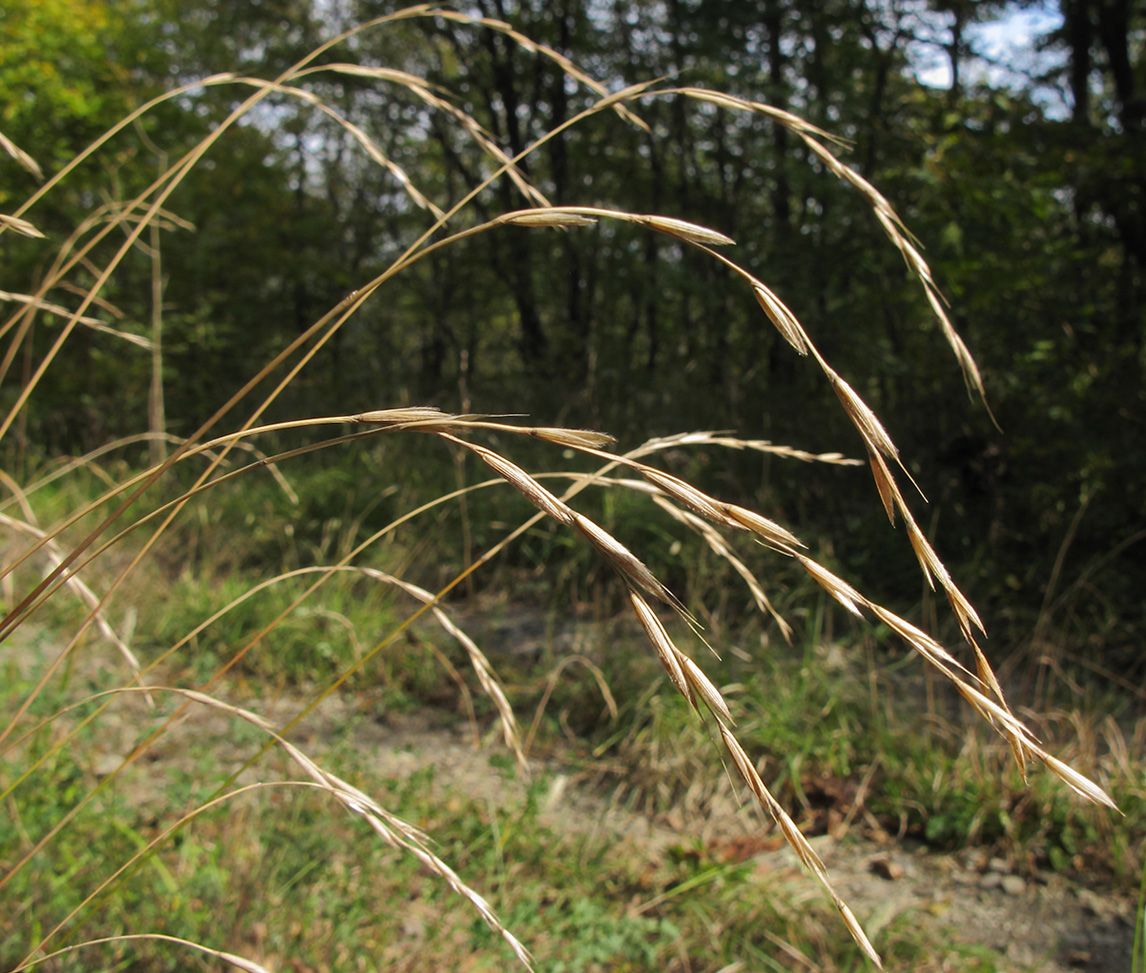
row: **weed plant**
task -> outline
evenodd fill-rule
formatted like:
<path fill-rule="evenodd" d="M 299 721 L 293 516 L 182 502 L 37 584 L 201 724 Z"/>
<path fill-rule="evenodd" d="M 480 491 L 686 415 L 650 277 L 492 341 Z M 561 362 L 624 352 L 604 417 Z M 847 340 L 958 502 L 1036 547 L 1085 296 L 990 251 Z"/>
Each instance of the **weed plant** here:
<path fill-rule="evenodd" d="M 518 168 L 523 158 L 546 147 L 556 129 L 512 159 L 446 96 L 401 71 L 329 60 L 354 36 L 418 18 L 484 29 L 548 58 L 597 99 L 561 130 L 612 112 L 639 129 L 642 102 L 663 97 L 766 118 L 800 140 L 817 163 L 861 194 L 924 291 L 971 387 L 981 393 L 980 378 L 917 248 L 883 196 L 836 156 L 833 136 L 780 109 L 703 89 L 646 84 L 609 92 L 565 58 L 498 22 L 422 5 L 379 18 L 336 37 L 272 79 L 214 76 L 145 104 L 47 181 L 0 225 L 2 232 L 44 242 L 47 272 L 23 292 L 1 331 L 9 341 L 0 376 L 12 390 L 0 432 L 7 440 L 81 325 L 118 330 L 100 320 L 101 294 L 131 251 L 150 245 L 179 183 L 273 93 L 314 103 L 306 79 L 319 72 L 397 85 L 474 141 L 489 163 L 480 185 L 458 199 L 430 201 L 361 130 L 329 111 L 426 213 L 426 232 L 265 363 L 189 436 L 172 440 L 162 406 L 161 320 L 146 338 L 154 363 L 152 403 L 139 435 L 67 464 L 20 461 L 26 472 L 4 475 L 6 691 L 0 746 L 0 892 L 9 921 L 0 948 L 4 969 L 86 968 L 96 961 L 157 969 L 183 964 L 180 951 L 252 971 L 280 962 L 319 967 L 501 966 L 508 950 L 523 965 L 565 970 L 650 968 L 707 940 L 718 958 L 782 969 L 797 940 L 846 969 L 881 959 L 777 792 L 801 789 L 800 767 L 815 760 L 846 773 L 874 758 L 848 749 L 849 715 L 842 706 L 817 736 L 785 737 L 785 707 L 815 681 L 822 660 L 814 656 L 785 688 L 727 684 L 697 617 L 719 634 L 719 610 L 675 593 L 703 589 L 717 561 L 780 637 L 791 638 L 782 597 L 753 571 L 758 547 L 831 601 L 904 643 L 999 735 L 1019 774 L 1044 763 L 1057 787 L 1112 808 L 1105 790 L 1045 750 L 1010 708 L 977 641 L 982 623 L 928 542 L 900 488 L 906 472 L 884 427 L 768 285 L 728 256 L 723 233 L 675 218 L 593 206 L 552 205 Z M 478 236 L 494 247 L 505 234 L 573 232 L 601 221 L 622 221 L 721 264 L 806 366 L 819 371 L 862 439 L 880 507 L 910 545 L 929 584 L 945 595 L 965 644 L 950 650 L 910 621 L 863 595 L 779 522 L 704 491 L 656 464 L 669 451 L 756 451 L 795 461 L 846 462 L 749 439 L 692 431 L 614 452 L 607 434 L 381 401 L 370 412 L 283 418 L 279 401 L 358 309 L 401 288 L 403 271 L 441 249 Z M 297 728 L 352 679 L 414 699 L 464 663 L 472 674 L 459 688 L 479 718 L 495 719 L 516 774 L 527 774 L 527 744 L 501 676 L 446 610 L 449 595 L 491 578 L 524 586 L 557 584 L 604 617 L 623 606 L 668 680 L 632 669 L 622 705 L 648 714 L 594 747 L 604 760 L 623 742 L 622 793 L 703 806 L 729 773 L 825 889 L 855 945 L 829 946 L 818 904 L 792 911 L 752 892 L 748 907 L 725 912 L 753 884 L 745 870 L 682 857 L 654 881 L 625 860 L 601 869 L 601 841 L 564 855 L 565 835 L 541 839 L 535 784 L 511 821 L 457 794 L 438 800 L 427 777 L 381 783 L 344 758 L 320 767 Z M 76 169 L 129 135 L 131 123 L 163 102 L 224 84 L 250 91 L 239 108 L 138 196 L 98 210 L 65 242 L 47 240 L 36 226 L 36 206 Z M 182 722 L 228 725 L 228 740 L 176 769 L 144 770 L 164 747 L 189 747 Z M 50 349 L 17 381 L 13 367 L 38 315 L 63 321 Z M 404 457 L 435 449 L 482 473 L 444 486 Z M 498 180 L 512 181 L 522 207 L 476 222 L 473 201 Z M 960 834 L 982 829 L 934 788 L 938 811 L 924 826 Z M 287 682 L 309 693 L 300 711 L 272 719 L 259 711 Z M 498 576 L 487 566 L 522 537 L 526 554 Z M 606 876 L 591 894 L 567 873 L 592 868 Z M 885 934 L 888 955 L 915 963 L 918 951 Z M 461 541 L 460 568 L 441 559 L 442 535 Z M 174 812 L 150 816 L 152 793 L 165 789 Z M 668 750 L 700 784 L 699 796 L 665 760 Z M 412 633 L 423 617 L 441 625 L 441 641 Z M 594 560 L 588 574 L 554 565 L 567 556 Z M 599 710 L 611 691 L 600 679 L 591 689 Z M 924 786 L 919 771 L 900 776 L 903 788 Z M 635 896 L 671 906 L 625 909 Z M 32 169 L 32 157 L 6 141 L 8 152 Z M 144 443 L 151 456 L 141 468 L 130 461 Z M 581 467 L 553 469 L 552 464 L 580 455 Z M 911 762 L 901 740 L 884 747 Z M 546 455 L 528 470 L 516 458 Z"/>

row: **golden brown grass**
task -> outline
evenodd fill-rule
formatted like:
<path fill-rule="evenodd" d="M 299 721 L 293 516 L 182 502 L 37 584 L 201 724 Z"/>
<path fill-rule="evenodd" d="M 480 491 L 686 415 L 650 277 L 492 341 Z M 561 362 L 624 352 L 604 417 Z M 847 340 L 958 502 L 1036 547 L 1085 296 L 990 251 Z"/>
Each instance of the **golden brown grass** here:
<path fill-rule="evenodd" d="M 320 788 L 345 813 L 361 818 L 379 839 L 407 850 L 465 900 L 508 944 L 527 968 L 529 955 L 482 898 L 430 849 L 427 836 L 387 812 L 375 799 L 322 769 L 289 739 L 296 723 L 423 613 L 432 612 L 462 641 L 481 686 L 495 702 L 507 746 L 524 762 L 521 736 L 505 691 L 482 651 L 443 613 L 442 599 L 541 518 L 549 517 L 587 542 L 622 580 L 632 610 L 673 685 L 721 742 L 733 768 L 835 904 L 853 938 L 877 967 L 880 959 L 811 846 L 765 784 L 739 740 L 729 706 L 704 667 L 671 639 L 656 606 L 678 613 L 700 637 L 699 628 L 680 599 L 655 576 L 640 557 L 571 503 L 592 483 L 640 490 L 698 534 L 744 578 L 759 609 L 776 616 L 764 586 L 736 554 L 737 539 L 764 544 L 797 564 L 846 611 L 887 624 L 1005 738 L 1020 767 L 1038 760 L 1084 799 L 1114 807 L 1106 792 L 1042 748 L 1026 725 L 1013 714 L 976 639 L 982 623 L 915 521 L 896 479 L 907 472 L 884 426 L 851 385 L 831 367 L 790 309 L 751 271 L 712 249 L 734 243 L 717 230 L 667 216 L 593 207 L 553 206 L 526 180 L 517 164 L 561 131 L 610 110 L 637 127 L 642 100 L 670 97 L 717 104 L 730 111 L 761 115 L 790 130 L 835 175 L 866 197 L 878 222 L 920 283 L 971 387 L 983 392 L 976 365 L 949 321 L 931 272 L 885 198 L 828 148 L 832 137 L 794 116 L 759 103 L 692 88 L 656 88 L 645 84 L 609 93 L 559 54 L 520 35 L 506 24 L 421 5 L 373 21 L 332 40 L 272 80 L 216 75 L 199 85 L 241 85 L 254 89 L 226 121 L 131 201 L 99 209 L 61 245 L 35 293 L 0 295 L 19 304 L 0 330 L 10 342 L 0 370 L 0 381 L 10 381 L 13 363 L 37 313 L 52 313 L 67 320 L 0 422 L 0 439 L 7 435 L 75 329 L 81 325 L 118 333 L 94 314 L 106 284 L 148 229 L 175 218 L 165 207 L 178 183 L 232 127 L 274 91 L 316 106 L 347 129 L 368 155 L 397 179 L 427 216 L 427 229 L 378 277 L 364 283 L 254 373 L 222 408 L 147 470 L 112 484 L 103 496 L 47 529 L 38 527 L 27 501 L 29 487 L 6 481 L 21 514 L 4 513 L 2 525 L 32 541 L 5 561 L 4 574 L 20 573 L 20 588 L 0 626 L 0 639 L 28 623 L 68 586 L 85 601 L 86 615 L 0 733 L 0 748 L 10 750 L 35 729 L 30 710 L 96 626 L 130 663 L 122 688 L 82 700 L 98 704 L 83 722 L 94 721 L 124 692 L 180 698 L 183 704 L 108 775 L 0 875 L 0 890 L 36 858 L 91 798 L 141 757 L 187 707 L 208 706 L 256 726 L 290 755 L 302 774 L 292 785 Z M 591 431 L 513 424 L 493 417 L 449 414 L 425 407 L 382 408 L 363 413 L 260 423 L 270 406 L 360 307 L 401 272 L 436 250 L 475 236 L 503 232 L 571 232 L 599 220 L 618 220 L 671 236 L 735 272 L 785 342 L 820 369 L 864 443 L 880 503 L 893 524 L 899 518 L 927 582 L 944 590 L 966 642 L 965 663 L 920 628 L 870 598 L 806 553 L 806 546 L 786 527 L 759 513 L 711 495 L 640 458 L 666 447 L 667 439 L 622 455 L 604 451 L 611 437 Z M 260 468 L 276 469 L 306 451 L 358 447 L 374 437 L 418 433 L 472 454 L 536 508 L 537 514 L 434 593 L 376 571 L 379 583 L 400 585 L 422 605 L 316 695 L 307 710 L 281 728 L 273 726 L 254 712 L 225 702 L 227 673 L 281 623 L 289 609 L 266 621 L 220 669 L 196 687 L 151 684 L 157 662 L 191 644 L 193 631 L 148 666 L 139 665 L 108 619 L 141 565 L 194 497 Z M 312 62 L 358 32 L 421 16 L 484 27 L 545 56 L 598 97 L 595 104 L 511 159 L 478 124 L 418 78 L 389 68 Z M 458 200 L 434 203 L 355 125 L 298 85 L 319 72 L 353 74 L 400 86 L 462 128 L 489 157 L 491 170 L 480 186 Z M 489 433 L 526 437 L 592 456 L 604 465 L 557 494 L 503 453 L 476 441 Z M 231 777 L 212 800 L 167 826 L 129 861 L 108 864 L 108 872 L 55 927 L 29 937 L 22 969 L 41 961 L 85 908 L 128 869 L 209 806 L 232 799 Z M 52 178 L 15 213 L 4 216 L 0 230 L 37 236 L 33 207 L 75 167 L 160 101 L 189 91 L 183 87 L 138 110 Z M 502 178 L 512 180 L 527 206 L 478 224 L 452 228 L 480 190 Z M 336 573 L 362 569 L 354 561 L 421 507 L 358 544 L 336 563 L 306 567 L 315 577 L 290 608 L 314 597 Z M 71 310 L 54 298 L 115 232 L 125 239 Z M 137 498 L 157 496 L 174 469 L 196 458 L 207 463 L 191 487 L 125 523 Z M 223 472 L 231 454 L 302 430 L 328 437 L 268 456 L 256 464 Z M 77 575 L 119 545 L 132 552 L 93 592 Z M 743 448 L 770 448 L 766 444 L 692 433 L 692 441 Z M 17 799 L 35 764 L 17 779 L 1 783 L 3 799 Z M 261 967 L 204 945 L 187 944 L 243 969 Z M 30 580 L 20 570 L 38 556 L 50 563 L 41 581 Z M 59 735 L 37 765 L 71 740 L 76 727 Z M 257 391 L 262 400 L 244 416 L 237 408 Z M 642 480 L 615 481 L 609 474 L 622 467 Z M 31 169 L 32 159 L 5 141 L 3 147 Z"/>

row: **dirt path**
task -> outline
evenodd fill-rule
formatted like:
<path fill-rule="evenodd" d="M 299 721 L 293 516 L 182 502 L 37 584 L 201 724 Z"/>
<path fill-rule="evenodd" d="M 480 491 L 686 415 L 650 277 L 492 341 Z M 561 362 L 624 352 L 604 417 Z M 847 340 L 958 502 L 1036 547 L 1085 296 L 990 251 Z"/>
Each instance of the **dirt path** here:
<path fill-rule="evenodd" d="M 872 936 L 900 916 L 928 931 L 995 951 L 1004 970 L 1049 973 L 1129 973 L 1133 935 L 1133 903 L 1052 877 L 1044 884 L 1029 882 L 1009 872 L 1006 863 L 976 851 L 952 855 L 936 854 L 923 847 L 894 842 L 880 843 L 853 835 L 840 843 L 825 835 L 811 840 L 840 891 Z M 386 775 L 404 775 L 431 764 L 438 787 L 452 787 L 496 804 L 520 798 L 522 785 L 491 774 L 488 755 L 456 732 L 423 726 L 379 728 L 376 724 L 356 732 L 356 740 L 371 748 L 373 766 Z M 553 776 L 542 820 L 560 833 L 583 831 L 608 834 L 634 842 L 651 858 L 682 842 L 681 822 L 658 821 L 617 808 L 553 762 L 544 769 Z M 800 866 L 794 853 L 761 827 L 756 812 L 735 814 L 722 821 L 684 822 L 683 833 L 719 835 L 727 854 L 749 861 L 796 902 L 823 894 Z"/>
<path fill-rule="evenodd" d="M 892 840 L 874 841 L 853 830 L 842 843 L 825 835 L 811 839 L 841 893 L 873 937 L 897 918 L 915 925 L 922 939 L 954 940 L 991 949 L 1007 973 L 1128 973 L 1133 939 L 1133 902 L 1076 885 L 1052 875 L 1045 884 L 1028 882 L 977 850 L 948 856 Z M 735 811 L 702 821 L 658 820 L 614 806 L 559 759 L 533 765 L 549 784 L 540 822 L 558 833 L 592 833 L 631 843 L 650 860 L 694 837 L 704 840 L 715 856 L 751 863 L 755 873 L 795 905 L 823 895 L 816 883 L 803 872 L 794 855 L 753 812 Z M 476 744 L 469 726 L 441 727 L 422 715 L 377 720 L 359 712 L 355 700 L 332 698 L 292 736 L 316 757 L 333 738 L 349 743 L 380 776 L 402 778 L 432 766 L 434 786 L 444 794 L 455 788 L 471 799 L 497 807 L 513 806 L 525 798 L 525 783 L 491 771 L 490 755 L 504 751 L 492 732 L 486 745 Z M 202 712 L 167 734 L 149 759 L 178 762 L 191 753 L 212 752 L 221 766 L 241 764 L 251 749 L 235 739 L 233 720 L 221 712 Z M 278 724 L 289 720 L 300 707 L 300 699 L 252 702 L 251 707 Z M 130 715 L 123 713 L 123 740 L 133 735 Z M 106 768 L 119 761 L 114 746 L 104 754 Z"/>
<path fill-rule="evenodd" d="M 1070 883 L 1052 874 L 1044 884 L 1027 881 L 977 850 L 949 856 L 889 840 L 875 841 L 854 829 L 842 843 L 825 835 L 811 839 L 839 890 L 871 936 L 898 918 L 916 925 L 922 938 L 952 939 L 992 950 L 1007 973 L 1130 973 L 1134 933 L 1134 903 L 1124 897 Z M 824 894 L 799 866 L 795 856 L 753 812 L 729 808 L 700 820 L 658 820 L 614 806 L 565 761 L 551 759 L 533 764 L 549 783 L 541 821 L 558 833 L 592 833 L 631 843 L 652 861 L 671 847 L 695 838 L 704 841 L 716 856 L 747 862 L 795 906 Z M 490 754 L 503 751 L 495 730 L 479 745 L 468 725 L 445 727 L 423 714 L 379 720 L 361 710 L 361 699 L 331 697 L 292 734 L 292 739 L 316 758 L 335 740 L 348 741 L 380 776 L 402 778 L 432 766 L 434 787 L 446 792 L 453 787 L 471 799 L 497 807 L 513 806 L 525 797 L 525 783 L 491 771 Z M 211 753 L 214 770 L 238 769 L 252 752 L 251 739 L 236 733 L 234 717 L 209 709 L 189 715 L 154 744 L 145 761 L 192 770 L 198 754 Z M 91 772 L 97 777 L 113 771 L 138 739 L 141 722 L 149 720 L 142 698 L 134 697 L 129 705 L 111 709 L 102 719 L 99 749 L 92 756 Z M 289 721 L 306 704 L 304 698 L 284 697 L 241 702 L 279 726 Z M 143 804 L 152 798 L 146 775 L 128 775 L 124 798 Z"/>

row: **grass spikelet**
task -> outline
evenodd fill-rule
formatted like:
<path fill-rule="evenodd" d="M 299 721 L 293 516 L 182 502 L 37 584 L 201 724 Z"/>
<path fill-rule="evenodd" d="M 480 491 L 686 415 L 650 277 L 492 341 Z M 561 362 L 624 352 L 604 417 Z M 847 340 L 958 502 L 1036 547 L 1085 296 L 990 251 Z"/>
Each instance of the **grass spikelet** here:
<path fill-rule="evenodd" d="M 952 583 L 946 590 L 949 603 L 957 619 L 964 638 L 973 645 L 972 626 L 981 633 L 986 634 L 985 628 L 976 610 L 959 588 Z"/>
<path fill-rule="evenodd" d="M 139 661 L 126 642 L 116 632 L 103 610 L 99 599 L 88 585 L 79 577 L 65 570 L 62 574 L 66 585 L 93 613 L 97 627 L 106 640 L 120 653 L 135 679 L 140 678 L 141 668 Z M 43 551 L 52 565 L 56 568 L 63 563 L 65 555 L 48 533 L 34 526 L 0 513 L 0 525 L 41 541 Z"/>
<path fill-rule="evenodd" d="M 733 246 L 736 242 L 727 236 L 711 229 L 679 219 L 653 215 L 631 216 L 632 221 L 642 224 L 691 244 L 702 246 Z"/>
<path fill-rule="evenodd" d="M 6 227 L 11 229 L 15 232 L 30 237 L 34 238 L 45 239 L 45 235 L 40 231 L 30 222 L 21 218 L 5 214 L 0 214 L 0 230 Z"/>
<path fill-rule="evenodd" d="M 882 454 L 873 450 L 868 450 L 869 462 L 873 477 L 883 505 L 890 522 L 894 527 L 896 520 L 896 508 L 904 504 L 903 498 Z"/>
<path fill-rule="evenodd" d="M 535 438 L 561 446 L 583 449 L 598 449 L 605 446 L 615 444 L 616 439 L 609 434 L 591 430 L 573 429 L 558 427 L 528 427 L 528 434 Z"/>
<path fill-rule="evenodd" d="M 745 563 L 736 556 L 721 534 L 706 521 L 687 510 L 682 510 L 663 496 L 654 496 L 654 501 L 671 516 L 685 524 L 702 536 L 708 546 L 731 566 L 747 585 L 757 607 L 761 613 L 773 619 L 779 628 L 782 636 L 789 645 L 792 640 L 792 628 L 772 604 L 759 581 Z M 621 481 L 635 487 L 647 488 L 647 484 L 636 481 Z"/>
<path fill-rule="evenodd" d="M 1076 793 L 1088 801 L 1107 807 L 1118 812 L 1118 807 L 1106 792 L 1084 776 L 1059 759 L 1035 747 L 1035 752 L 1051 771 Z"/>
<path fill-rule="evenodd" d="M 710 91 L 702 88 L 685 87 L 676 89 L 670 89 L 662 94 L 679 93 L 701 102 L 706 102 L 734 110 L 762 115 L 801 135 L 815 135 L 843 146 L 848 144 L 846 140 L 832 134 L 787 111 L 759 102 L 751 101 L 721 92 Z"/>
<path fill-rule="evenodd" d="M 442 438 L 452 441 L 477 455 L 482 461 L 504 479 L 534 505 L 560 523 L 570 526 L 577 523 L 578 519 L 585 520 L 518 466 L 491 450 L 447 434 L 442 434 Z"/>
<path fill-rule="evenodd" d="M 147 350 L 152 349 L 152 342 L 144 337 L 110 327 L 98 319 L 83 315 L 76 315 L 66 307 L 40 299 L 31 295 L 12 293 L 0 290 L 0 301 L 10 301 L 32 306 L 40 310 L 58 317 L 70 319 L 91 329 L 126 341 Z"/>
<path fill-rule="evenodd" d="M 597 219 L 574 212 L 566 212 L 550 209 L 537 209 L 535 210 L 521 211 L 503 216 L 500 220 L 510 224 L 531 227 L 553 227 L 586 226 L 595 224 Z"/>
<path fill-rule="evenodd" d="M 898 461 L 898 450 L 874 413 L 855 392 L 850 385 L 832 369 L 824 364 L 824 369 L 839 399 L 870 450 L 877 451 L 887 457 Z"/>
<path fill-rule="evenodd" d="M 366 424 L 377 424 L 386 426 L 401 427 L 419 425 L 432 431 L 439 427 L 446 428 L 455 417 L 433 407 L 407 407 L 372 411 L 348 417 L 349 421 Z"/>
<path fill-rule="evenodd" d="M 727 504 L 725 508 L 729 516 L 736 526 L 755 534 L 765 542 L 788 554 L 795 554 L 795 548 L 806 548 L 805 544 L 784 527 L 746 508 L 733 504 Z"/>
<path fill-rule="evenodd" d="M 638 587 L 679 611 L 683 611 L 678 600 L 672 594 L 652 573 L 648 568 L 614 537 L 582 514 L 573 511 L 573 523 L 599 552 L 629 581 Z"/>
<path fill-rule="evenodd" d="M 797 319 L 782 301 L 768 288 L 758 281 L 754 281 L 752 286 L 755 297 L 765 313 L 784 339 L 802 356 L 807 356 L 809 348 L 807 337 Z"/>
<path fill-rule="evenodd" d="M 867 606 L 873 613 L 930 662 L 945 671 L 948 666 L 967 672 L 963 665 L 937 641 L 917 627 L 882 606 L 868 602 Z"/>
<path fill-rule="evenodd" d="M 706 494 L 678 478 L 643 464 L 637 464 L 637 469 L 643 477 L 667 495 L 702 516 L 719 523 L 728 523 L 728 516 L 725 509 L 727 505 L 718 503 Z"/>
<path fill-rule="evenodd" d="M 950 576 L 946 568 L 939 559 L 934 550 L 914 520 L 908 520 L 907 529 L 909 540 L 929 586 L 934 590 L 936 579 L 946 589 L 952 585 Z"/>
<path fill-rule="evenodd" d="M 858 617 L 863 617 L 859 606 L 869 606 L 869 602 L 850 585 L 812 559 L 800 554 L 793 555 L 798 559 L 810 576 L 846 609 Z"/>
<path fill-rule="evenodd" d="M 696 708 L 696 703 L 691 683 L 687 680 L 682 669 L 680 660 L 684 657 L 676 648 L 659 618 L 641 595 L 631 588 L 628 593 L 636 616 L 675 688 Z"/>
<path fill-rule="evenodd" d="M 728 727 L 718 722 L 719 729 L 724 743 L 739 774 L 780 829 L 785 839 L 795 852 L 806 869 L 817 879 L 833 901 L 852 937 L 872 963 L 879 969 L 883 969 L 881 959 L 848 906 L 831 884 L 826 867 L 789 815 L 775 799 L 764 783 L 742 746 Z"/>
<path fill-rule="evenodd" d="M 498 712 L 506 745 L 513 751 L 519 765 L 526 766 L 526 761 L 515 716 L 501 684 L 487 658 L 478 646 L 443 610 L 432 593 L 414 584 L 370 568 L 361 568 L 362 573 L 403 589 L 423 603 L 431 606 L 431 611 L 441 627 L 457 640 L 464 648 L 483 691 L 493 700 Z"/>
<path fill-rule="evenodd" d="M 736 725 L 727 704 L 722 695 L 708 677 L 692 659 L 678 650 L 677 654 L 680 667 L 686 680 L 695 692 L 701 698 L 720 719 L 730 725 Z"/>
<path fill-rule="evenodd" d="M 935 288 L 930 286 L 926 291 L 928 300 L 945 336 L 959 363 L 969 390 L 977 392 L 981 400 L 987 402 L 981 375 L 978 366 L 963 340 L 951 323 Z"/>
<path fill-rule="evenodd" d="M 2 133 L 0 133 L 0 148 L 13 158 L 22 166 L 39 180 L 43 180 L 43 174 L 41 168 L 32 156 L 18 146 Z"/>
<path fill-rule="evenodd" d="M 1005 699 L 1002 689 L 993 670 L 981 648 L 973 637 L 966 638 L 974 652 L 976 664 L 976 670 L 980 680 L 996 697 L 1001 705 L 1008 708 Z"/>

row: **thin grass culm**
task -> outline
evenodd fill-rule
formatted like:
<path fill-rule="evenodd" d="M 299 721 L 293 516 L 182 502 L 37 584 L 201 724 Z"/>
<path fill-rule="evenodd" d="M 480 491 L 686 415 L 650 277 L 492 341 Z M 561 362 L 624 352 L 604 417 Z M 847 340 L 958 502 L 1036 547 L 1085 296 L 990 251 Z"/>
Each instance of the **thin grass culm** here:
<path fill-rule="evenodd" d="M 981 375 L 914 240 L 885 197 L 844 160 L 844 144 L 786 109 L 690 86 L 603 84 L 559 51 L 493 18 L 422 4 L 338 32 L 268 77 L 220 73 L 160 93 L 51 174 L 51 149 L 0 140 L 12 164 L 43 183 L 18 206 L 9 191 L 0 231 L 30 278 L 4 282 L 0 414 L 4 720 L 0 728 L 0 902 L 3 969 L 79 969 L 95 955 L 110 965 L 193 953 L 242 970 L 292 967 L 296 945 L 313 934 L 336 968 L 433 968 L 417 944 L 455 941 L 460 969 L 470 942 L 526 969 L 542 968 L 507 887 L 536 880 L 508 858 L 514 820 L 485 853 L 479 820 L 461 837 L 434 831 L 459 798 L 441 797 L 428 776 L 415 795 L 394 778 L 371 778 L 346 727 L 311 729 L 333 705 L 347 725 L 359 708 L 406 709 L 444 669 L 465 698 L 466 720 L 529 785 L 543 711 L 569 737 L 572 705 L 556 704 L 558 676 L 583 667 L 613 720 L 627 703 L 588 656 L 550 666 L 528 736 L 515 715 L 531 679 L 511 657 L 503 674 L 471 609 L 557 582 L 563 553 L 576 565 L 579 600 L 626 619 L 673 690 L 710 744 L 710 775 L 727 777 L 819 885 L 863 958 L 883 970 L 880 953 L 743 734 L 736 692 L 717 665 L 728 650 L 710 612 L 643 533 L 613 514 L 641 505 L 657 529 L 699 539 L 695 556 L 726 568 L 756 626 L 794 638 L 780 587 L 761 580 L 759 563 L 908 648 L 1005 742 L 1022 774 L 1039 763 L 1081 800 L 1116 809 L 1105 789 L 1055 756 L 1013 711 L 980 643 L 986 627 L 913 512 L 907 461 L 862 393 L 829 363 L 816 334 L 763 279 L 768 266 L 755 256 L 738 263 L 732 237 L 681 215 L 627 211 L 624 199 L 576 204 L 577 181 L 554 186 L 532 178 L 542 159 L 563 159 L 573 137 L 636 139 L 659 164 L 658 130 L 641 116 L 661 104 L 767 126 L 802 145 L 806 160 L 863 201 L 877 230 L 900 255 L 974 395 L 985 397 Z M 541 320 L 518 273 L 521 249 L 544 245 L 571 256 L 577 233 L 629 241 L 636 273 L 655 274 L 653 254 L 718 281 L 768 347 L 846 418 L 863 460 L 772 445 L 753 427 L 734 434 L 693 430 L 628 444 L 593 428 L 593 409 L 524 419 L 477 378 L 488 359 L 518 354 L 549 391 L 558 381 L 527 355 L 529 330 Z M 203 308 L 173 307 L 170 275 L 200 272 L 174 240 L 200 231 L 179 213 L 225 168 L 229 141 L 290 145 L 289 199 L 301 214 L 324 156 L 312 147 L 319 127 L 370 176 L 370 192 L 388 198 L 399 234 L 334 286 L 305 267 L 248 269 L 290 292 L 293 319 L 276 322 L 273 340 L 248 343 L 211 319 L 228 295 L 205 295 Z M 687 455 L 871 470 L 870 508 L 897 525 L 902 551 L 949 604 L 953 646 L 879 602 L 823 553 L 831 545 L 714 477 L 690 475 Z M 522 57 L 559 79 L 553 95 L 572 99 L 562 120 L 546 131 L 489 131 L 464 84 L 416 74 L 410 64 L 448 65 L 467 43 Z M 405 386 L 373 382 L 373 402 L 341 377 L 414 351 L 424 359 L 459 360 L 464 414 L 416 401 Z M 640 958 L 649 938 L 663 933 L 618 878 L 613 904 L 591 922 Z M 318 871 L 355 895 L 340 912 L 267 924 Z M 79 428 L 59 405 L 96 372 L 123 385 L 90 389 L 123 411 Z M 351 92 L 418 131 L 411 140 L 350 116 Z M 493 251 L 493 278 L 448 280 L 453 252 Z M 164 119 L 197 110 L 212 123 L 194 140 L 164 138 Z M 380 338 L 388 316 L 416 307 L 425 340 Z M 89 207 L 75 227 L 60 228 L 65 195 L 86 174 L 100 181 L 102 197 L 80 181 L 74 197 Z M 410 890 L 394 920 L 368 894 L 373 882 Z M 35 440 L 56 430 L 84 456 L 77 462 Z M 220 754 L 170 755 L 217 730 Z M 566 892 L 536 893 L 536 911 L 571 909 Z M 471 289 L 474 306 L 435 304 L 451 287 Z M 354 956 L 332 931 L 343 921 L 359 934 Z M 162 894 L 170 910 L 145 909 L 142 898 Z M 587 354 L 583 386 L 604 367 Z M 343 239 L 366 230 L 349 211 Z M 243 880 L 262 863 L 275 881 Z M 255 838 L 228 823 L 263 822 Z M 1140 899 L 1134 970 L 1143 954 Z M 367 63 L 374 49 L 395 61 Z"/>

